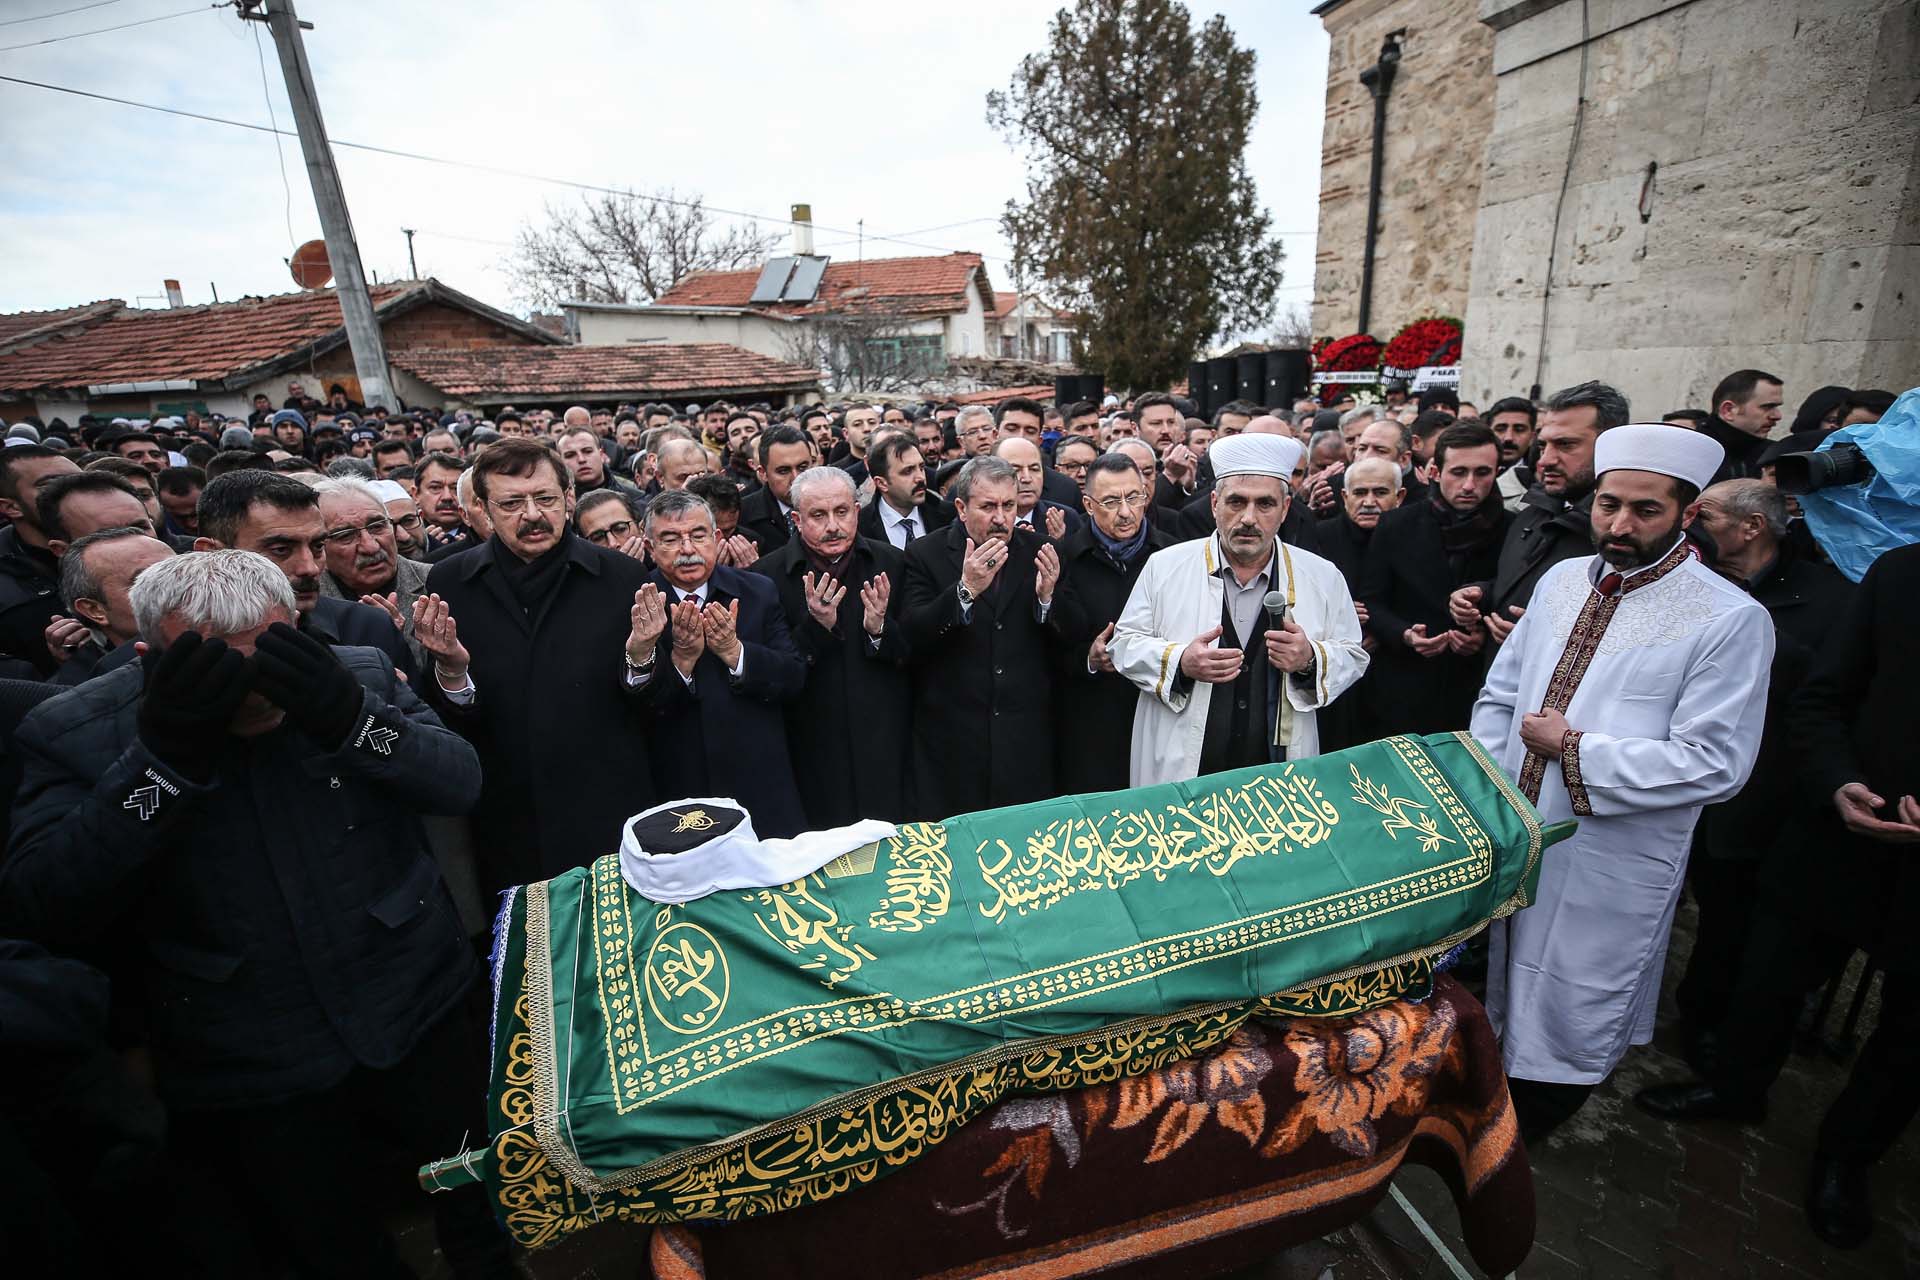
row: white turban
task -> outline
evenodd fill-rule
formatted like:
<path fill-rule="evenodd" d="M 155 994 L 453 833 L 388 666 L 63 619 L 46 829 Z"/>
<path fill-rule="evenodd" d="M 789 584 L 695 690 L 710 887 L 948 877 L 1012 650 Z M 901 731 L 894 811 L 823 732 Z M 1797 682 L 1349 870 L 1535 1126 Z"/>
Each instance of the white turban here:
<path fill-rule="evenodd" d="M 1217 439 L 1209 446 L 1208 453 L 1216 480 L 1236 475 L 1258 475 L 1271 476 L 1290 482 L 1304 452 L 1304 446 L 1293 437 L 1269 434 L 1244 433 Z"/>
<path fill-rule="evenodd" d="M 1699 491 L 1708 487 L 1725 458 L 1725 449 L 1711 437 L 1689 429 L 1665 424 L 1627 424 L 1600 432 L 1595 447 L 1595 476 L 1616 470 L 1635 470 L 1668 476 L 1686 482 Z"/>
<path fill-rule="evenodd" d="M 643 810 L 625 823 L 619 854 L 622 876 L 637 893 L 657 903 L 686 903 L 722 890 L 776 886 L 807 876 L 841 855 L 895 835 L 897 829 L 893 823 L 868 818 L 847 826 L 803 833 L 791 839 L 759 840 L 747 811 L 732 798 L 689 798 Z"/>
<path fill-rule="evenodd" d="M 403 499 L 411 501 L 412 499 L 404 487 L 396 481 L 382 479 L 369 482 L 375 494 L 383 504 Z"/>

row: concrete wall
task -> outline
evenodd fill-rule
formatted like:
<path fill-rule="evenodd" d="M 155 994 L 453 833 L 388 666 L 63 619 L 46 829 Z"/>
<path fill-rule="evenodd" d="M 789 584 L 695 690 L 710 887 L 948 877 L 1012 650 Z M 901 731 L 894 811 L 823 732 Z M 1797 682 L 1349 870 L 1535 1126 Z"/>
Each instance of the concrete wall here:
<path fill-rule="evenodd" d="M 1374 112 L 1372 94 L 1359 82 L 1360 71 L 1376 63 L 1385 34 L 1403 27 L 1402 58 L 1389 96 L 1370 330 L 1384 341 L 1407 322 L 1428 314 L 1462 315 L 1468 301 L 1469 255 L 1480 192 L 1484 144 L 1493 119 L 1492 32 L 1481 23 L 1477 0 L 1346 0 L 1322 14 L 1330 44 L 1312 316 L 1313 334 L 1338 337 L 1353 333 L 1358 324 Z"/>
<path fill-rule="evenodd" d="M 780 360 L 792 359 L 792 338 L 798 328 L 789 322 L 752 315 L 719 313 L 706 315 L 637 307 L 622 310 L 566 309 L 570 322 L 576 326 L 581 345 L 619 345 L 639 343 L 725 343 Z"/>
<path fill-rule="evenodd" d="M 1514 0 L 1481 0 L 1482 17 L 1495 29 L 1493 119 L 1474 241 L 1461 394 L 1476 401 L 1599 377 L 1618 384 L 1644 419 L 1678 407 L 1703 407 L 1717 378 L 1739 367 L 1761 367 L 1785 378 L 1789 409 L 1817 385 L 1828 383 L 1902 390 L 1920 381 L 1920 0 Z M 1580 80 L 1583 6 L 1588 24 L 1585 115 L 1569 175 L 1568 158 Z M 1542 304 L 1554 209 L 1564 177 L 1567 185 L 1545 327 Z"/>

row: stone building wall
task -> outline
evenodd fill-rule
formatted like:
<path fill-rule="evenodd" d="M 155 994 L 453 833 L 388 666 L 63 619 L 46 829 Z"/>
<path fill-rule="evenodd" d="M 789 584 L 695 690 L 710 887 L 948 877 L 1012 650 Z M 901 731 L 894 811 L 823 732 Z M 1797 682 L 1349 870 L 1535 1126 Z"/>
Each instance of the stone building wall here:
<path fill-rule="evenodd" d="M 1402 58 L 1389 97 L 1370 329 L 1384 341 L 1406 322 L 1427 314 L 1462 315 L 1468 303 L 1469 262 L 1486 139 L 1493 120 L 1492 31 L 1480 21 L 1479 0 L 1334 0 L 1317 8 L 1330 38 L 1312 326 L 1315 336 L 1343 336 L 1357 329 L 1372 144 L 1373 98 L 1358 76 L 1377 61 L 1385 34 L 1403 28 Z"/>
<path fill-rule="evenodd" d="M 1640 418 L 1705 404 L 1715 381 L 1738 367 L 1760 367 L 1785 378 L 1789 409 L 1817 385 L 1829 383 L 1903 390 L 1920 382 L 1920 0 L 1480 0 L 1480 16 L 1495 32 L 1493 114 L 1472 254 L 1461 393 L 1477 401 L 1601 376 L 1626 390 Z M 1543 287 L 1562 182 L 1566 187 L 1544 324 Z M 1587 56 L 1585 117 L 1571 149 L 1584 41 Z"/>

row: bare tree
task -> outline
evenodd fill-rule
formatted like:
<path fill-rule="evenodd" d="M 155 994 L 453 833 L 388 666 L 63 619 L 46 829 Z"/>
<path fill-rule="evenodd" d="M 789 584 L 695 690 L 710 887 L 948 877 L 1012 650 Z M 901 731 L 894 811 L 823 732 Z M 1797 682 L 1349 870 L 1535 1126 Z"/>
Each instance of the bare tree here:
<path fill-rule="evenodd" d="M 1307 349 L 1313 344 L 1308 304 L 1295 302 L 1284 305 L 1279 309 L 1267 340 L 1269 345 L 1276 349 Z"/>
<path fill-rule="evenodd" d="M 759 264 L 782 240 L 782 236 L 743 222 L 719 228 L 698 195 L 682 196 L 670 188 L 647 193 L 596 194 L 584 197 L 578 206 L 546 205 L 543 222 L 522 224 L 503 266 L 515 299 L 530 308 L 551 310 L 564 300 L 621 303 L 650 301 L 691 271 L 736 269 Z"/>
<path fill-rule="evenodd" d="M 791 362 L 819 369 L 831 390 L 845 392 L 887 392 L 913 389 L 947 372 L 944 338 L 940 332 L 915 332 L 910 322 L 882 307 L 808 315 L 786 342 Z"/>

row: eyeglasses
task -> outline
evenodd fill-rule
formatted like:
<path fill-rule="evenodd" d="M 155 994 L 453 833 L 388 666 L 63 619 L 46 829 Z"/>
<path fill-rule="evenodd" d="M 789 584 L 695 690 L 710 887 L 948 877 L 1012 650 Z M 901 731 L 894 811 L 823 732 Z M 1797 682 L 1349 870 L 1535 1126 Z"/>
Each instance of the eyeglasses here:
<path fill-rule="evenodd" d="M 348 526 L 328 531 L 323 536 L 323 542 L 335 546 L 345 546 L 357 541 L 363 533 L 372 536 L 377 540 L 383 537 L 392 526 L 392 522 L 383 516 L 370 518 L 364 525 Z"/>
<path fill-rule="evenodd" d="M 1135 510 L 1143 509 L 1148 504 L 1148 496 L 1143 493 L 1132 493 L 1123 495 L 1113 495 L 1097 500 L 1095 504 L 1108 513 L 1115 513 L 1122 509 Z"/>
<path fill-rule="evenodd" d="M 631 520 L 615 521 L 601 529 L 587 535 L 588 540 L 596 544 L 610 544 L 616 541 L 623 541 L 631 535 L 637 525 Z"/>
<path fill-rule="evenodd" d="M 686 534 L 670 533 L 652 535 L 651 541 L 661 550 L 671 552 L 683 545 L 698 546 L 712 541 L 715 536 L 714 530 L 704 527 L 697 527 Z"/>
<path fill-rule="evenodd" d="M 423 525 L 422 517 L 417 514 L 410 514 L 399 518 L 393 522 L 398 527 L 409 532 L 420 529 Z"/>
<path fill-rule="evenodd" d="M 496 502 L 489 500 L 488 505 L 504 514 L 517 517 L 523 516 L 529 512 L 529 505 L 543 514 L 551 513 L 560 508 L 565 496 L 557 494 L 544 494 L 529 498 L 525 496 L 516 496 Z"/>
<path fill-rule="evenodd" d="M 1076 463 L 1056 463 L 1055 469 L 1065 474 L 1076 476 L 1083 476 L 1091 465 L 1085 461 Z"/>

